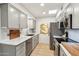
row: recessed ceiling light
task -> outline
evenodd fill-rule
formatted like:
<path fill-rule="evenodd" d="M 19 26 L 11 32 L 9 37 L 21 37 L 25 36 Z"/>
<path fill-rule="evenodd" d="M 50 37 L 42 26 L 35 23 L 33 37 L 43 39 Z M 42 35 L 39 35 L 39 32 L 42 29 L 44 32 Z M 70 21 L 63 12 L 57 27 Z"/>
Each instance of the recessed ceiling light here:
<path fill-rule="evenodd" d="M 49 14 L 56 14 L 57 12 L 57 10 L 49 10 Z"/>
<path fill-rule="evenodd" d="M 23 17 L 26 15 L 22 14 L 20 15 Z"/>
<path fill-rule="evenodd" d="M 12 8 L 10 8 L 10 11 L 13 12 L 15 10 Z"/>
<path fill-rule="evenodd" d="M 42 3 L 39 5 L 43 7 L 43 6 L 46 4 Z"/>
<path fill-rule="evenodd" d="M 46 12 L 41 13 L 44 14 L 46 14 Z"/>

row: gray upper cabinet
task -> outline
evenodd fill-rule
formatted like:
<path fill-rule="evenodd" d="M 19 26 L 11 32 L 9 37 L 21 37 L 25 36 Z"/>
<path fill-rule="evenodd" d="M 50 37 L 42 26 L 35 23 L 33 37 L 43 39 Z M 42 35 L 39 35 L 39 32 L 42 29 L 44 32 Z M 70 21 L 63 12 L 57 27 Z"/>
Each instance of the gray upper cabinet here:
<path fill-rule="evenodd" d="M 20 13 L 20 28 L 27 28 L 27 17 L 24 13 Z"/>
<path fill-rule="evenodd" d="M 0 5 L 1 11 L 1 25 L 2 27 L 13 28 L 26 28 L 27 26 L 27 16 L 20 10 L 16 7 L 13 6 L 13 5 L 6 3 L 7 4 L 2 4 Z"/>
<path fill-rule="evenodd" d="M 8 27 L 8 4 L 2 4 L 0 5 L 1 11 L 1 27 Z"/>
<path fill-rule="evenodd" d="M 66 10 L 66 13 L 69 14 L 73 14 L 73 8 L 71 4 L 70 3 Z"/>
<path fill-rule="evenodd" d="M 1 7 L 0 9 L 0 28 L 1 26 Z"/>
<path fill-rule="evenodd" d="M 9 5 L 8 8 L 8 28 L 20 28 L 19 21 L 19 20 L 20 14 L 19 16 L 20 12 L 18 10 Z"/>
<path fill-rule="evenodd" d="M 73 26 L 72 24 L 73 28 L 78 29 L 79 29 L 79 4 L 78 3 L 76 4 L 72 4 L 73 9 L 74 8 L 73 12 L 74 10 L 72 18 L 73 21 L 72 22 Z"/>
<path fill-rule="evenodd" d="M 7 4 L 2 4 L 0 5 L 1 11 L 1 27 L 14 28 L 19 28 L 19 11 L 15 8 L 14 7 L 9 5 L 10 4 L 5 3 Z"/>
<path fill-rule="evenodd" d="M 78 4 L 73 3 L 69 5 L 66 10 L 66 16 L 70 16 L 68 15 L 72 14 L 72 22 L 71 20 L 72 24 L 72 29 L 79 29 L 79 6 L 78 8 L 79 4 Z M 68 19 L 68 21 L 69 21 L 69 20 Z"/>

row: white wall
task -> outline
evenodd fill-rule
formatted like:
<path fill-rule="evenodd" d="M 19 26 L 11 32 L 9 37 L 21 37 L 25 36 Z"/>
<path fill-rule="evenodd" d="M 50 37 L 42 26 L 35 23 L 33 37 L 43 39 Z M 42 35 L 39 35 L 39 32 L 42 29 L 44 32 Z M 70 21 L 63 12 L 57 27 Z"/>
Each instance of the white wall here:
<path fill-rule="evenodd" d="M 39 33 L 40 33 L 40 24 L 44 24 L 42 23 L 48 24 L 48 29 L 49 27 L 50 22 L 56 22 L 55 17 L 48 17 L 46 18 L 41 18 L 37 19 L 36 24 L 36 32 Z M 48 34 L 40 34 L 39 37 L 39 41 L 40 43 L 44 43 L 49 44 L 49 38 Z"/>

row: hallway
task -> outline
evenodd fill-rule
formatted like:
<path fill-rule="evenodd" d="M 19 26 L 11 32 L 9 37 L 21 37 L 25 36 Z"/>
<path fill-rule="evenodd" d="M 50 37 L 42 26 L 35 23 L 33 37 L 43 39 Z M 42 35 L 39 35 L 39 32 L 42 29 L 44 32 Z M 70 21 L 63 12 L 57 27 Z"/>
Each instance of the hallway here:
<path fill-rule="evenodd" d="M 39 43 L 32 53 L 31 56 L 54 56 L 54 51 L 53 51 L 49 49 L 49 45 L 48 44 L 40 43 Z"/>

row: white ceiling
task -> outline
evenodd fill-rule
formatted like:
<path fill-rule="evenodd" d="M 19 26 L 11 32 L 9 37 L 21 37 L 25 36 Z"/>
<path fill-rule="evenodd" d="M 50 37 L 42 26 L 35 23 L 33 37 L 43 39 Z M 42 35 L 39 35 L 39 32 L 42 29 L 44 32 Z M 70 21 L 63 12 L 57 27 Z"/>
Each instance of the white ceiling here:
<path fill-rule="evenodd" d="M 45 6 L 41 7 L 40 4 L 41 3 L 22 3 L 21 5 L 25 7 L 33 16 L 38 17 L 47 17 L 56 16 L 56 14 L 49 15 L 48 12 L 50 10 L 56 10 L 54 9 L 60 10 L 64 3 L 45 3 Z M 42 13 L 44 10 L 46 13 L 44 16 Z"/>

